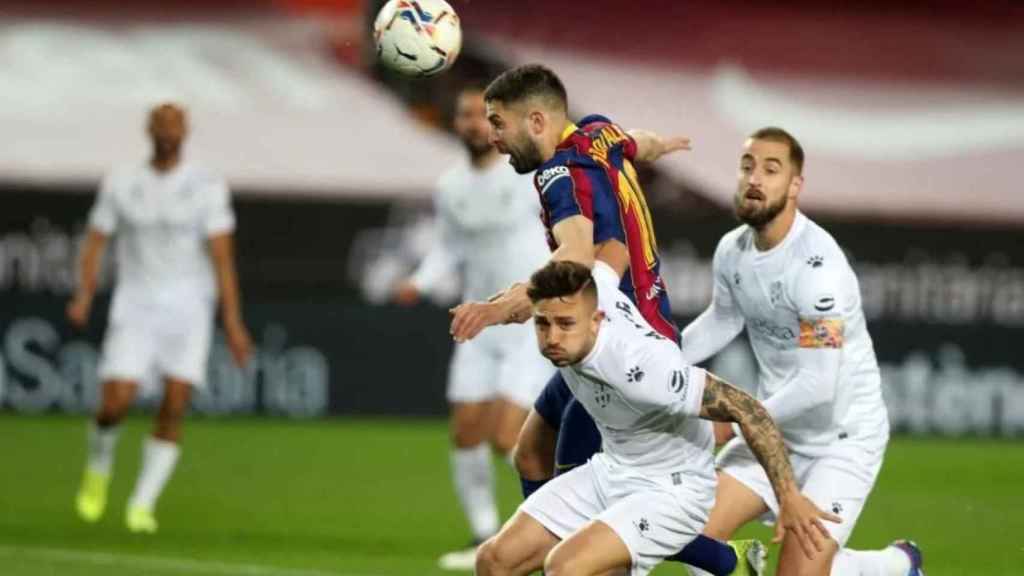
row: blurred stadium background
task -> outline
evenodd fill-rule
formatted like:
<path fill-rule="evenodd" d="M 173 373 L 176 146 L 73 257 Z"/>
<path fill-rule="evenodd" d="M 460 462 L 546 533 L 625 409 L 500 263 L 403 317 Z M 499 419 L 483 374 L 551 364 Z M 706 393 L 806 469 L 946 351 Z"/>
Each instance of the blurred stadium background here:
<path fill-rule="evenodd" d="M 367 0 L 180 0 L 174 3 L 65 0 L 0 3 L 0 203 L 0 574 L 168 574 L 389 576 L 433 574 L 436 555 L 467 540 L 449 483 L 443 390 L 449 352 L 445 307 L 458 288 L 409 310 L 389 304 L 390 288 L 416 264 L 431 240 L 429 201 L 435 179 L 462 151 L 446 132 L 451 94 L 467 79 L 491 77 L 513 63 L 541 60 L 564 77 L 576 115 L 599 110 L 623 124 L 692 136 L 694 152 L 643 171 L 676 313 L 682 323 L 701 312 L 710 295 L 710 256 L 718 237 L 732 226 L 730 207 L 736 153 L 745 133 L 764 124 L 779 124 L 795 132 L 809 152 L 802 208 L 832 231 L 856 263 L 896 438 L 852 544 L 875 548 L 898 536 L 921 542 L 931 574 L 1023 574 L 1024 436 L 1024 197 L 1019 170 L 1024 157 L 1024 4 L 1010 1 L 861 2 L 842 7 L 807 1 L 785 3 L 453 0 L 468 40 L 454 70 L 432 80 L 407 81 L 375 68 L 366 32 L 379 3 Z M 111 514 L 95 528 L 79 524 L 70 506 L 84 455 L 84 418 L 97 404 L 96 362 L 106 312 L 101 304 L 85 334 L 73 332 L 63 320 L 79 241 L 98 180 L 111 164 L 146 157 L 143 119 L 148 106 L 170 97 L 188 105 L 194 129 L 186 153 L 226 175 L 234 192 L 245 316 L 259 348 L 255 362 L 242 373 L 219 343 L 210 361 L 211 390 L 196 398 L 184 438 L 189 450 L 160 504 L 162 531 L 153 539 L 126 535 L 118 511 L 133 474 L 115 474 Z M 753 380 L 749 351 L 739 344 L 713 360 L 712 367 L 739 383 Z M 132 420 L 117 468 L 135 470 L 136 442 L 149 420 Z M 514 475 L 500 475 L 504 514 L 518 502 Z M 683 573 L 674 565 L 657 574 Z"/>

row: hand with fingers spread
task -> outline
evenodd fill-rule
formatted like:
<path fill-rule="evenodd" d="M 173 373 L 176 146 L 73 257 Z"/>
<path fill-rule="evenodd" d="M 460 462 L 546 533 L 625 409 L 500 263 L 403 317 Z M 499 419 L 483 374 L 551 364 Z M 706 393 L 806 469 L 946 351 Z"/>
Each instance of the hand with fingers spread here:
<path fill-rule="evenodd" d="M 809 499 L 794 488 L 785 498 L 779 501 L 780 507 L 772 543 L 781 543 L 787 533 L 793 533 L 807 558 L 813 560 L 817 553 L 824 552 L 826 543 L 832 537 L 822 521 L 828 521 L 836 523 L 843 522 L 840 517 L 820 509 Z"/>

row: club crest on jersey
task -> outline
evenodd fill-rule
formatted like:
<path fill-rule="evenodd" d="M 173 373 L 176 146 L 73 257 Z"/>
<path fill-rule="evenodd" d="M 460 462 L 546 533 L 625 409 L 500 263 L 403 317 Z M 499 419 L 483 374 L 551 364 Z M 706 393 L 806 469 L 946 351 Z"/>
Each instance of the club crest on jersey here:
<path fill-rule="evenodd" d="M 541 194 L 544 194 L 549 186 L 556 180 L 563 177 L 570 177 L 570 172 L 568 166 L 556 166 L 544 170 L 537 175 L 536 179 L 537 187 L 541 190 Z"/>
<path fill-rule="evenodd" d="M 819 255 L 814 255 L 807 260 L 807 264 L 813 268 L 820 268 L 823 264 L 823 257 Z"/>

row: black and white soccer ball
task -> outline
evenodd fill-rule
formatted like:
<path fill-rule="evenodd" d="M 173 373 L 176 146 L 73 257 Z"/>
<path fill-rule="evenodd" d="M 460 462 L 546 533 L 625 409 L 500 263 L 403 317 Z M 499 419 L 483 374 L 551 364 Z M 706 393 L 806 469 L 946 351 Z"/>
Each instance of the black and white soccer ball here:
<path fill-rule="evenodd" d="M 450 68 L 458 57 L 462 41 L 461 27 L 459 17 L 448 3 L 443 0 L 390 0 L 379 11 L 374 24 L 374 36 L 378 58 L 385 66 L 404 75 L 425 77 L 438 74 Z"/>

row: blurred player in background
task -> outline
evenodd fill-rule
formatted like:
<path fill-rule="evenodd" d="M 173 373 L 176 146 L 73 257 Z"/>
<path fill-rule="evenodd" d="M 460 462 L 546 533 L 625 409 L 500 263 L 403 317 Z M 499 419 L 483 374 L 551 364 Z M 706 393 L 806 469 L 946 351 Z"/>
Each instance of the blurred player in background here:
<path fill-rule="evenodd" d="M 715 499 L 714 441 L 711 421 L 738 423 L 771 480 L 772 489 L 782 504 L 777 534 L 792 534 L 809 548 L 820 548 L 827 534 L 822 521 L 839 519 L 821 510 L 799 492 L 780 432 L 762 406 L 748 394 L 697 367 L 686 365 L 676 344 L 655 332 L 620 288 L 620 277 L 605 263 L 597 259 L 592 270 L 574 261 L 552 261 L 532 276 L 528 292 L 532 301 L 538 348 L 557 367 L 578 400 L 597 423 L 606 449 L 581 465 L 551 481 L 529 497 L 497 536 L 481 547 L 477 567 L 479 575 L 524 575 L 543 567 L 546 574 L 589 576 L 624 573 L 641 576 L 700 536 Z"/>
<path fill-rule="evenodd" d="M 141 385 L 150 386 L 162 380 L 163 396 L 152 435 L 144 442 L 142 466 L 126 510 L 125 523 L 132 532 L 155 533 L 158 527 L 154 512 L 156 502 L 179 458 L 182 420 L 188 407 L 192 387 L 204 386 L 218 294 L 226 339 L 234 359 L 241 367 L 250 355 L 250 337 L 242 321 L 233 252 L 234 217 L 225 180 L 182 160 L 182 145 L 188 131 L 185 111 L 177 104 L 163 104 L 150 111 L 147 130 L 154 147 L 149 161 L 113 170 L 105 177 L 89 217 L 87 238 L 82 249 L 77 290 L 67 308 L 68 320 L 78 328 L 86 326 L 94 296 L 102 256 L 109 239 L 114 236 L 117 250 L 117 277 L 98 373 L 103 384 L 101 406 L 89 430 L 85 474 L 75 502 L 78 514 L 87 522 L 99 521 L 105 510 L 120 420 L 132 405 Z"/>
<path fill-rule="evenodd" d="M 540 208 L 530 177 L 517 174 L 489 142 L 490 128 L 486 116 L 482 85 L 470 85 L 461 90 L 457 98 L 453 129 L 466 147 L 467 157 L 442 175 L 435 199 L 438 239 L 413 275 L 399 286 L 395 296 L 400 303 L 413 303 L 443 280 L 455 273 L 460 277 L 465 300 L 484 300 L 537 269 L 548 257 L 539 216 Z M 438 563 L 442 568 L 472 570 L 477 545 L 497 533 L 500 523 L 495 495 L 491 448 L 509 459 L 525 417 L 554 368 L 537 353 L 531 325 L 512 324 L 458 345 L 451 360 L 447 396 L 451 408 L 452 472 L 455 489 L 472 531 L 473 543 L 469 548 L 445 554 Z"/>
<path fill-rule="evenodd" d="M 790 536 L 784 541 L 778 567 L 779 574 L 854 576 L 920 576 L 921 553 L 913 542 L 898 541 L 885 550 L 864 552 L 844 548 L 878 476 L 889 436 L 889 422 L 880 387 L 879 368 L 863 314 L 858 279 L 833 236 L 798 211 L 798 198 L 803 186 L 804 152 L 794 137 L 778 127 L 760 129 L 747 140 L 740 160 L 734 212 L 744 224 L 722 237 L 713 258 L 714 289 L 712 303 L 683 333 L 683 355 L 689 363 L 701 362 L 724 348 L 745 328 L 759 367 L 758 397 L 782 431 L 802 490 L 818 505 L 843 518 L 841 523 L 826 525 L 830 535 L 825 553 L 809 558 Z M 708 523 L 708 534 L 725 540 L 744 524 L 779 509 L 765 470 L 759 465 L 746 440 L 728 425 L 716 425 L 718 443 L 729 441 L 718 457 L 719 481 L 716 503 Z"/>
<path fill-rule="evenodd" d="M 660 273 L 660 262 L 653 226 L 632 162 L 653 162 L 665 155 L 690 148 L 688 138 L 665 138 L 644 130 L 625 131 L 605 117 L 592 115 L 575 124 L 568 119 L 568 97 L 563 83 L 553 71 L 541 65 L 526 65 L 507 71 L 492 82 L 485 95 L 494 144 L 520 174 L 535 171 L 534 182 L 541 199 L 552 261 L 575 261 L 590 267 L 597 259 L 609 264 L 621 280 L 619 287 L 658 336 L 678 343 L 679 332 L 672 320 L 667 291 Z M 593 420 L 572 395 L 560 373 L 548 382 L 527 418 L 518 441 L 515 460 L 526 498 L 555 475 L 587 462 L 601 447 L 601 439 Z M 498 298 L 488 302 L 467 301 L 454 309 L 451 332 L 456 341 L 470 340 L 490 325 L 523 321 L 532 315 L 525 284 L 514 284 Z M 744 573 L 755 568 L 761 556 L 760 542 L 751 541 L 736 542 L 736 548 L 700 536 L 675 559 L 700 566 L 716 574 Z"/>

